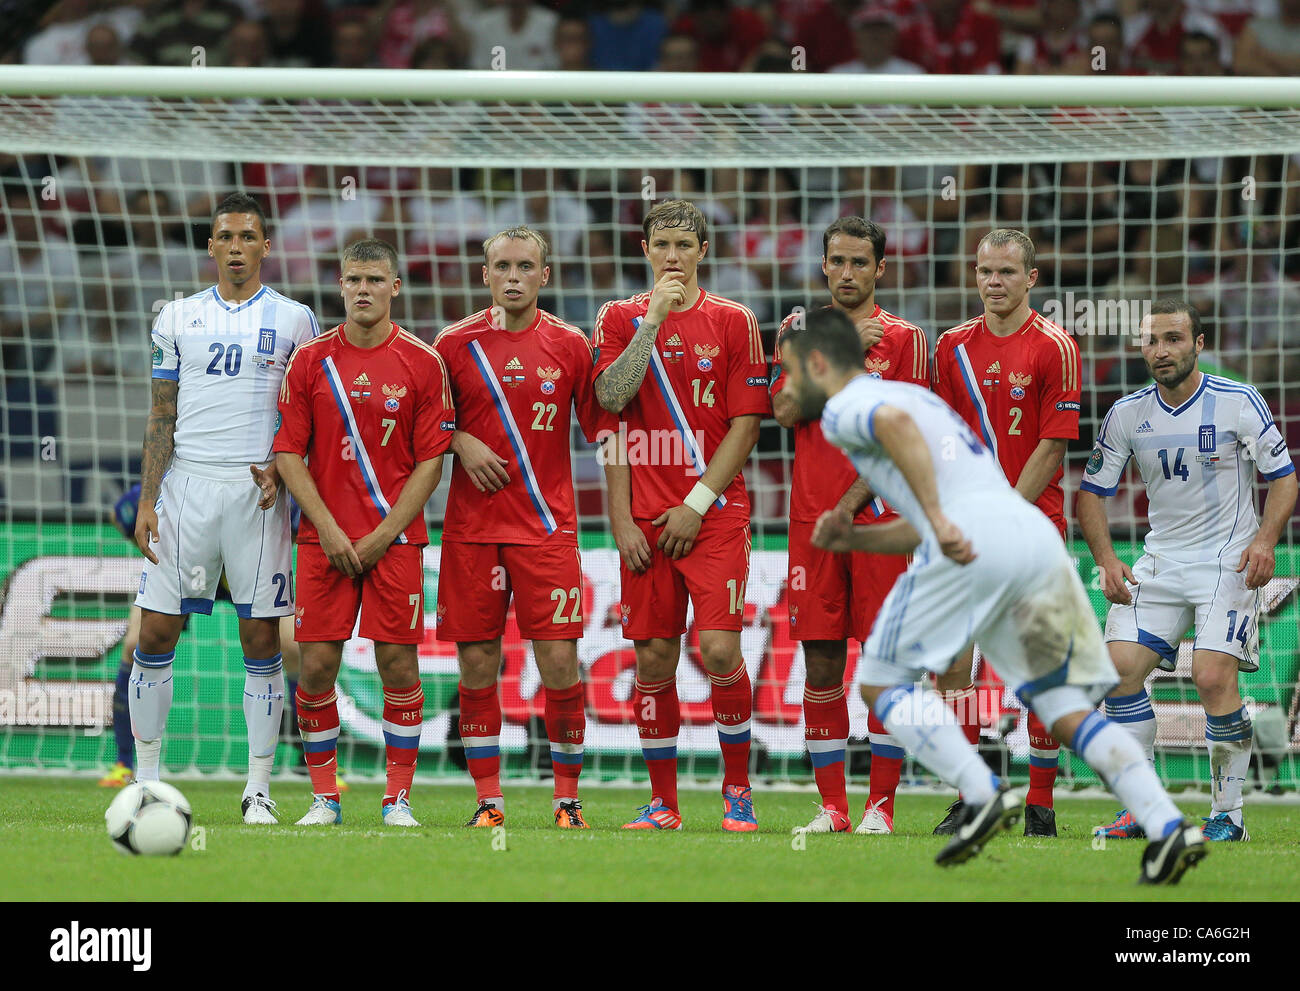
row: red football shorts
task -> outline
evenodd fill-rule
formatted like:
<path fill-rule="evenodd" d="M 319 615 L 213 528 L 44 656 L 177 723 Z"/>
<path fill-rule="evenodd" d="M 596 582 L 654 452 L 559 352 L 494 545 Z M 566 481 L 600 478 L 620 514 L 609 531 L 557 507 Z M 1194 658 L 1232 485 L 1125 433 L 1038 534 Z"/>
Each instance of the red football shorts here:
<path fill-rule="evenodd" d="M 711 525 L 707 517 L 688 555 L 675 561 L 655 545 L 662 530 L 647 520 L 635 520 L 645 536 L 653 559 L 643 573 L 633 573 L 620 559 L 622 628 L 625 639 L 675 638 L 685 633 L 688 605 L 693 603 L 695 624 L 698 630 L 742 630 L 751 541 L 748 521 Z"/>
<path fill-rule="evenodd" d="M 503 635 L 510 598 L 514 594 L 515 612 L 521 636 L 531 640 L 553 640 L 576 639 L 583 636 L 583 580 L 580 555 L 572 536 L 555 533 L 542 544 L 529 545 L 443 541 L 437 600 L 437 638 L 444 641 L 465 642 L 493 640 Z"/>
<path fill-rule="evenodd" d="M 791 521 L 789 528 L 788 553 L 789 562 L 788 591 L 790 635 L 795 641 L 814 640 L 840 641 L 850 638 L 865 642 L 881 605 L 897 579 L 908 567 L 907 556 L 861 553 L 833 553 L 814 547 L 811 542 L 814 523 Z"/>
<path fill-rule="evenodd" d="M 351 637 L 360 610 L 359 635 L 381 643 L 418 644 L 424 639 L 424 612 L 422 547 L 407 544 L 391 546 L 371 569 L 356 577 L 347 577 L 332 566 L 317 543 L 298 544 L 296 592 L 295 640 L 301 642 L 344 641 Z"/>

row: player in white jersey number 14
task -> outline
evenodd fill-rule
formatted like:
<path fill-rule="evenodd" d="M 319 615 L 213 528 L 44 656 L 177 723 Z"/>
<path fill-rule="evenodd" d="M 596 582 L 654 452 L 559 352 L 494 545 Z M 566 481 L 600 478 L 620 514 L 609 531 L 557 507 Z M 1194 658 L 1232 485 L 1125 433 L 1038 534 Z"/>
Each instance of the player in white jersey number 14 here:
<path fill-rule="evenodd" d="M 1252 748 L 1252 722 L 1239 690 L 1238 671 L 1257 671 L 1260 590 L 1274 575 L 1274 547 L 1297 502 L 1297 480 L 1287 446 L 1265 402 L 1253 387 L 1201 372 L 1196 365 L 1204 343 L 1198 311 L 1185 300 L 1159 300 L 1141 325 L 1143 358 L 1156 383 L 1118 401 L 1103 420 L 1076 502 L 1081 528 L 1100 570 L 1101 589 L 1111 604 L 1104 636 L 1121 681 L 1105 701 L 1107 715 L 1133 733 L 1152 761 L 1158 725 L 1145 682 L 1157 666 L 1173 672 L 1179 644 L 1190 625 L 1196 627 L 1191 673 L 1205 711 L 1212 780 L 1212 809 L 1203 831 L 1208 840 L 1248 840 L 1243 811 L 1243 788 Z M 1149 498 L 1149 529 L 1142 556 L 1131 569 L 1118 559 L 1110 538 L 1104 500 L 1115 493 L 1130 458 L 1134 460 Z M 1127 809 L 1096 833 L 1111 838 L 1142 836 L 1142 828 Z M 1270 484 L 1262 522 L 1256 519 L 1253 477 L 1257 470 Z"/>
<path fill-rule="evenodd" d="M 140 780 L 159 779 L 163 733 L 172 699 L 174 650 L 189 613 L 210 614 L 223 569 L 236 610 L 245 671 L 244 709 L 249 741 L 249 776 L 241 804 L 245 823 L 275 823 L 269 782 L 285 699 L 279 621 L 294 612 L 289 507 L 269 455 L 277 423 L 277 397 L 291 352 L 318 332 L 310 310 L 260 283 L 260 266 L 270 247 L 265 217 L 256 199 L 234 193 L 217 205 L 208 252 L 217 261 L 218 284 L 190 297 L 168 303 L 157 316 L 152 333 L 152 406 L 146 432 L 135 539 L 146 559 L 135 604 L 143 611 L 129 688 L 129 704 Z"/>
<path fill-rule="evenodd" d="M 898 511 L 902 520 L 858 528 L 843 509 L 822 514 L 813 532 L 813 544 L 837 552 L 913 553 L 913 560 L 885 600 L 863 650 L 857 673 L 863 698 L 902 746 L 966 797 L 961 823 L 936 860 L 944 867 L 970 859 L 997 832 L 1020 820 L 1022 800 L 993 774 L 961 732 L 950 709 L 921 678 L 944 670 L 971 638 L 989 647 L 990 664 L 1060 741 L 1066 741 L 1126 802 L 1154 839 L 1143 853 L 1140 878 L 1144 883 L 1174 883 L 1206 853 L 1200 829 L 1181 817 L 1132 736 L 1094 710 L 1097 702 L 1119 680 L 1107 655 L 1086 592 L 1052 521 L 1010 487 L 994 459 L 949 406 L 927 391 L 909 384 L 872 379 L 864 373 L 862 344 L 850 320 L 837 310 L 811 312 L 801 327 L 788 330 L 783 345 L 785 387 L 806 420 L 820 415 L 824 437 L 844 450 L 870 489 Z"/>

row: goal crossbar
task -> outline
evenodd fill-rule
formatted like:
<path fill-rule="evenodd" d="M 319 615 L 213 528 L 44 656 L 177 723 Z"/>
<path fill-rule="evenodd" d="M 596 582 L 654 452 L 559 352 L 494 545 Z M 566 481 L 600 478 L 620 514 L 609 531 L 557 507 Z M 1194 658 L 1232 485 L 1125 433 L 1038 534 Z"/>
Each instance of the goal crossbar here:
<path fill-rule="evenodd" d="M 1013 157 L 1024 162 L 1094 161 L 1240 154 L 1286 154 L 1300 149 L 1300 80 L 1104 77 L 892 76 L 800 73 L 748 74 L 605 73 L 0 66 L 0 126 L 10 153 L 101 154 L 108 134 L 119 154 L 203 160 L 239 149 L 285 162 L 320 163 L 346 158 L 360 165 L 480 166 L 505 159 L 553 168 L 598 167 L 743 167 L 813 161 L 827 166 L 885 164 L 940 165 Z"/>

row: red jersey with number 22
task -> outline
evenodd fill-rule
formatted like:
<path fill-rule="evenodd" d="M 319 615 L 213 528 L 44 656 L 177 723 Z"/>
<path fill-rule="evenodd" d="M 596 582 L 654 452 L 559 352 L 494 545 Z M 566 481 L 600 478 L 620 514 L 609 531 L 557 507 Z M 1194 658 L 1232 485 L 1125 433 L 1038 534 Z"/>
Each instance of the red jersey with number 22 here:
<path fill-rule="evenodd" d="M 743 305 L 702 290 L 696 303 L 686 311 L 670 312 L 657 331 L 654 350 L 641 386 L 622 412 L 621 421 L 626 425 L 631 479 L 631 506 L 634 519 L 652 520 L 683 501 L 700 478 L 729 429 L 731 418 L 744 415 L 770 416 L 767 363 L 756 316 Z M 647 311 L 650 292 L 604 304 L 598 315 L 592 341 L 598 350 L 595 370 L 597 378 L 624 351 Z M 738 472 L 704 521 L 716 518 L 748 522 L 750 509 L 744 479 Z"/>
<path fill-rule="evenodd" d="M 348 342 L 342 326 L 299 347 L 291 359 L 279 397 L 279 424 L 272 450 L 294 453 L 306 458 L 312 478 L 327 508 L 349 539 L 355 541 L 372 532 L 387 515 L 417 463 L 435 458 L 447 451 L 455 426 L 455 413 L 446 370 L 440 357 L 429 345 L 393 324 L 392 332 L 381 345 L 364 350 Z M 419 511 L 396 542 L 420 545 L 429 543 L 423 513 Z M 298 543 L 320 543 L 316 526 L 304 515 L 298 533 Z"/>
<path fill-rule="evenodd" d="M 792 522 L 816 522 L 822 513 L 831 509 L 859 476 L 843 451 L 826 441 L 818 421 L 798 421 L 794 427 L 795 451 L 790 498 L 789 516 Z M 920 328 L 884 310 L 878 304 L 870 317 L 881 321 L 885 335 L 868 350 L 864 360 L 867 373 L 883 379 L 906 382 L 929 388 L 929 356 L 927 339 Z M 796 314 L 790 314 L 778 329 L 773 362 L 771 392 L 773 396 L 783 387 L 784 379 L 780 342 Z M 881 502 L 876 501 L 863 508 L 854 521 L 863 525 L 895 519 L 897 514 Z"/>
<path fill-rule="evenodd" d="M 595 441 L 601 429 L 616 430 L 617 420 L 599 406 L 593 391 L 593 348 L 583 331 L 540 309 L 532 325 L 515 333 L 494 326 L 486 309 L 445 328 L 434 343 L 448 370 L 460 429 L 472 435 L 509 462 L 505 469 L 511 480 L 497 492 L 480 493 L 458 458 L 454 464 L 442 538 L 477 543 L 540 544 L 555 532 L 578 541 L 570 453 L 570 409 L 589 441 Z"/>
<path fill-rule="evenodd" d="M 1002 338 L 989 332 L 983 315 L 945 332 L 936 343 L 933 390 L 954 408 L 997 457 L 1010 484 L 1015 485 L 1034 450 L 1042 439 L 1076 439 L 1079 433 L 1080 399 L 1080 358 L 1077 346 L 1064 329 L 1031 309 L 1029 319 L 1015 332 Z M 1058 468 L 1035 504 L 1060 527 L 1064 526 L 1063 468 Z"/>

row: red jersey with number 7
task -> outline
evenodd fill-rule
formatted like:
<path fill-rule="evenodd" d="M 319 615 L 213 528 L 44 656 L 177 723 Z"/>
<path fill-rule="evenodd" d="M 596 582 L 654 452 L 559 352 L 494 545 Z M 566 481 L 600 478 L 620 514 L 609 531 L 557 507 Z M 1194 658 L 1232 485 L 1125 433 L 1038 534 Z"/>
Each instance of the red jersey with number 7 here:
<path fill-rule="evenodd" d="M 618 420 L 599 406 L 594 394 L 593 347 L 583 331 L 540 309 L 530 327 L 514 333 L 494 326 L 487 309 L 444 328 L 434 345 L 447 367 L 457 414 L 457 428 L 477 438 L 508 462 L 504 469 L 511 480 L 497 492 L 479 492 L 458 458 L 454 462 L 442 538 L 477 543 L 538 544 L 557 532 L 578 541 L 570 451 L 570 413 L 572 409 L 588 441 L 595 441 L 602 430 L 615 431 Z"/>
<path fill-rule="evenodd" d="M 380 345 L 365 350 L 350 343 L 341 325 L 294 351 L 279 396 L 278 425 L 272 451 L 303 455 L 322 500 L 349 539 L 355 541 L 371 533 L 388 514 L 416 465 L 446 452 L 455 428 L 455 412 L 445 366 L 433 348 L 393 323 L 391 334 Z M 395 543 L 428 544 L 423 512 L 418 513 Z M 320 543 L 316 526 L 304 514 L 297 537 L 298 543 Z"/>
<path fill-rule="evenodd" d="M 816 522 L 824 512 L 834 508 L 840 498 L 859 476 L 844 452 L 824 439 L 819 420 L 797 422 L 793 428 L 795 445 L 789 512 L 791 522 Z M 866 371 L 877 378 L 906 382 L 929 388 L 929 355 L 927 338 L 921 329 L 876 305 L 870 317 L 881 321 L 885 335 L 867 351 L 864 360 Z M 785 382 L 780 344 L 794 317 L 793 312 L 780 326 L 775 344 L 770 391 L 774 398 Z M 855 522 L 862 525 L 892 520 L 898 515 L 879 500 L 874 500 L 855 517 Z"/>
<path fill-rule="evenodd" d="M 652 520 L 681 503 L 697 483 L 729 429 L 731 419 L 743 415 L 770 416 L 767 361 L 755 315 L 743 305 L 702 290 L 693 306 L 683 311 L 669 312 L 656 334 L 654 351 L 640 387 L 622 412 L 618 429 L 626 429 L 631 481 L 631 508 L 634 519 Z M 598 378 L 626 348 L 647 311 L 651 293 L 647 292 L 604 304 L 598 315 L 592 341 L 598 350 L 595 371 Z M 750 508 L 743 476 L 737 472 L 704 519 L 748 520 Z"/>
<path fill-rule="evenodd" d="M 1064 329 L 1031 309 L 1029 319 L 1014 333 L 1001 338 L 989 331 L 983 314 L 946 332 L 936 342 L 933 376 L 933 390 L 954 408 L 997 457 L 1007 479 L 1014 486 L 1041 439 L 1075 439 L 1079 436 L 1080 396 L 1080 358 L 1077 346 Z M 1064 524 L 1063 468 L 1058 468 L 1035 504 L 1062 529 Z"/>

